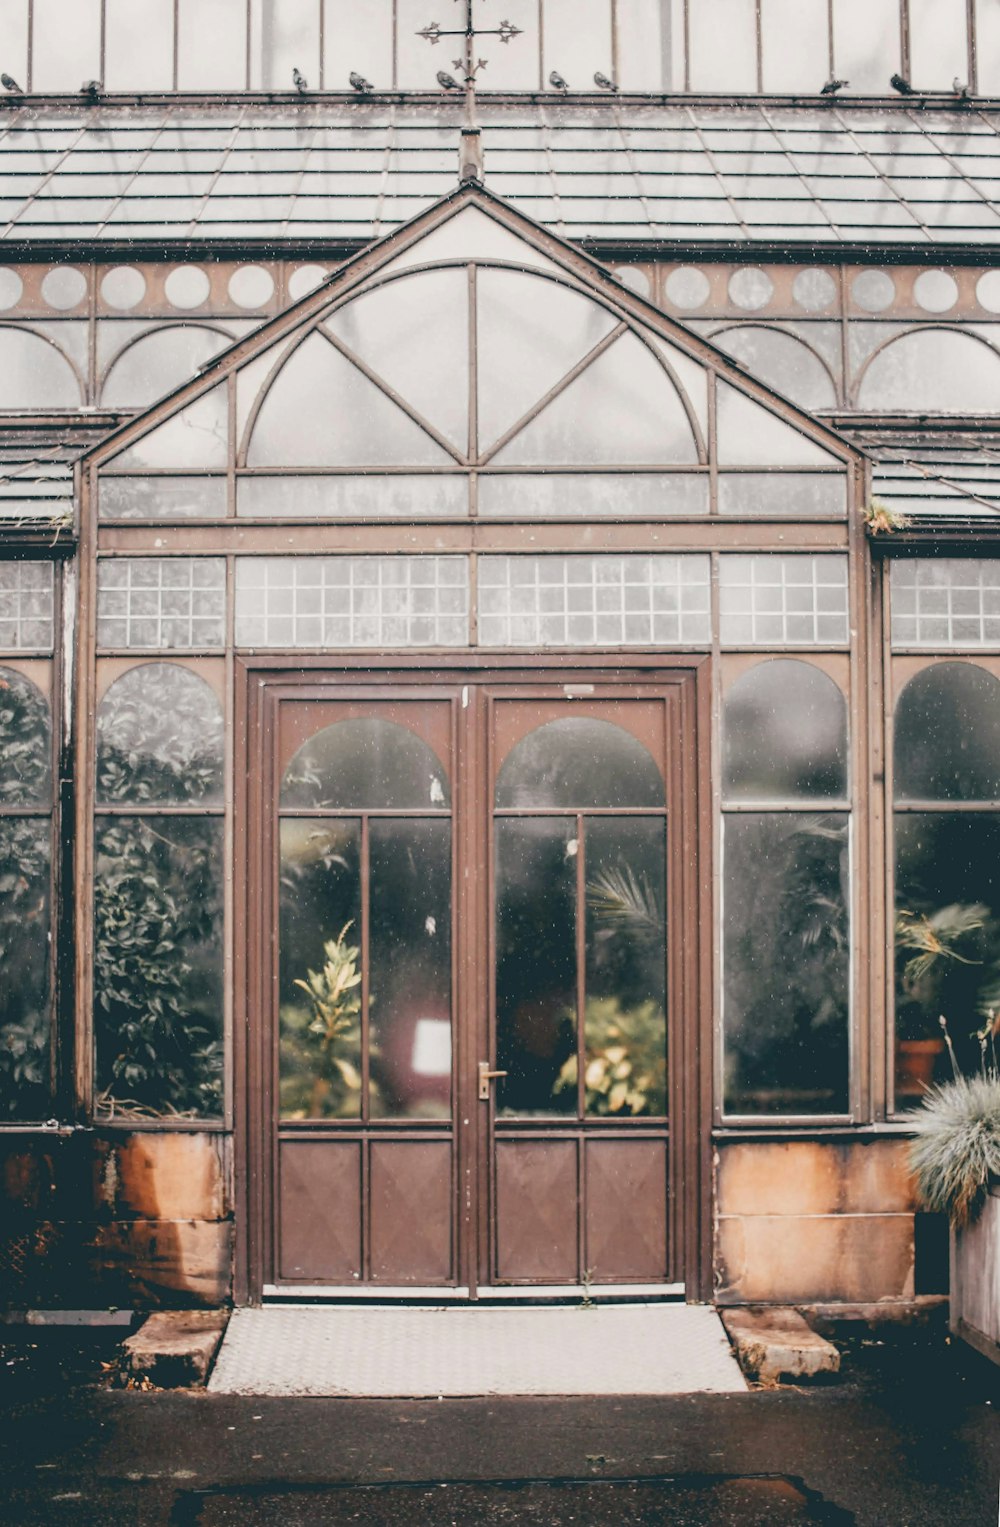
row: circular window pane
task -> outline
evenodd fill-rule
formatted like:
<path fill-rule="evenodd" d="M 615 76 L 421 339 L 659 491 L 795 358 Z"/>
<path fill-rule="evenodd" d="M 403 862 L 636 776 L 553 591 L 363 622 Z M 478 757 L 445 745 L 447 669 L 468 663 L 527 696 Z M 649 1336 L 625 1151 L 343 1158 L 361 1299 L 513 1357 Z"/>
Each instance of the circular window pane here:
<path fill-rule="evenodd" d="M 678 267 L 667 276 L 665 284 L 665 293 L 669 301 L 678 308 L 694 309 L 703 305 L 710 294 L 710 283 L 704 272 L 694 267 Z"/>
<path fill-rule="evenodd" d="M 825 270 L 810 268 L 798 271 L 793 283 L 793 295 L 796 302 L 802 307 L 811 312 L 820 311 L 830 306 L 836 297 L 837 287 L 833 277 Z"/>
<path fill-rule="evenodd" d="M 285 770 L 281 793 L 282 807 L 361 810 L 378 809 L 442 809 L 449 805 L 449 782 L 435 751 L 405 726 L 377 718 L 354 718 L 336 722 L 316 734 L 300 747 Z"/>
<path fill-rule="evenodd" d="M 646 271 L 634 265 L 616 266 L 613 271 L 620 282 L 645 298 L 650 295 L 650 278 Z"/>
<path fill-rule="evenodd" d="M 228 288 L 230 298 L 237 305 L 245 309 L 254 309 L 262 306 L 270 300 L 274 291 L 274 280 L 270 272 L 259 266 L 244 266 L 235 271 L 230 278 Z"/>
<path fill-rule="evenodd" d="M 8 268 L 1 268 L 0 273 L 0 310 L 7 310 L 12 307 L 20 300 L 23 290 L 23 283 L 19 274 Z"/>
<path fill-rule="evenodd" d="M 936 665 L 922 671 L 905 686 L 896 708 L 894 756 L 896 797 L 902 801 L 988 801 L 1000 799 L 1000 682 L 987 671 L 972 664 L 956 662 Z"/>
<path fill-rule="evenodd" d="M 315 289 L 328 275 L 327 269 L 319 265 L 313 264 L 308 264 L 299 267 L 291 273 L 288 279 L 287 287 L 289 296 L 296 301 Z"/>
<path fill-rule="evenodd" d="M 895 283 L 886 272 L 878 270 L 865 270 L 856 275 L 852 283 L 851 292 L 856 305 L 870 312 L 881 312 L 892 304 L 895 294 Z"/>
<path fill-rule="evenodd" d="M 569 717 L 549 722 L 531 732 L 512 748 L 499 771 L 496 786 L 496 805 L 501 808 L 568 807 L 581 809 L 607 807 L 663 807 L 665 799 L 664 780 L 652 756 L 637 739 L 617 725 L 595 718 Z"/>
<path fill-rule="evenodd" d="M 170 272 L 166 278 L 164 290 L 169 301 L 176 307 L 187 310 L 203 304 L 210 294 L 210 281 L 206 272 L 198 266 L 180 266 Z"/>
<path fill-rule="evenodd" d="M 754 311 L 762 308 L 769 303 L 774 293 L 774 283 L 766 272 L 757 268 L 745 268 L 737 271 L 731 276 L 728 286 L 729 297 L 734 304 L 745 310 Z"/>
<path fill-rule="evenodd" d="M 954 306 L 958 298 L 958 286 L 954 278 L 944 270 L 923 271 L 917 278 L 914 284 L 914 297 L 919 306 L 926 311 L 937 313 L 946 311 Z"/>
<path fill-rule="evenodd" d="M 101 295 L 108 306 L 123 311 L 133 308 L 142 300 L 146 290 L 146 280 L 142 273 L 133 267 L 122 266 L 106 272 L 101 284 Z"/>
<path fill-rule="evenodd" d="M 847 793 L 847 733 L 846 704 L 842 692 L 826 674 L 803 661 L 782 659 L 758 664 L 734 683 L 726 696 L 724 711 L 724 789 L 728 799 L 761 801 L 815 799 L 843 800 Z"/>
<path fill-rule="evenodd" d="M 49 305 L 61 311 L 76 307 L 85 299 L 87 292 L 86 278 L 80 270 L 70 267 L 61 267 L 49 271 L 44 278 L 42 284 L 42 295 Z"/>
<path fill-rule="evenodd" d="M 1000 269 L 984 273 L 977 282 L 976 291 L 977 298 L 981 306 L 993 313 L 1000 313 Z"/>

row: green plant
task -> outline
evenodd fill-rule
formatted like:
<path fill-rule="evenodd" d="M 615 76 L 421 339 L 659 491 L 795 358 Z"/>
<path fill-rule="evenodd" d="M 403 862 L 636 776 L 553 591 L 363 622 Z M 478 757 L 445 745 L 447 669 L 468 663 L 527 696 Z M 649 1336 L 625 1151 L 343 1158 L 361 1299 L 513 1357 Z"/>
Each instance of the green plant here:
<path fill-rule="evenodd" d="M 592 1116 L 624 1117 L 663 1114 L 666 1106 L 666 1050 L 664 1013 L 660 1004 L 650 999 L 624 1009 L 616 997 L 587 999 L 585 1021 L 587 1059 L 584 1074 L 586 1112 Z M 575 1053 L 564 1062 L 553 1087 L 554 1098 L 577 1088 L 577 1057 Z"/>
<path fill-rule="evenodd" d="M 906 528 L 909 522 L 904 514 L 888 505 L 885 501 L 873 496 L 863 513 L 866 526 L 872 535 L 896 532 Z"/>
<path fill-rule="evenodd" d="M 308 1002 L 284 1003 L 280 1011 L 281 1109 L 284 1118 L 331 1117 L 355 1117 L 359 1115 L 362 1086 L 361 1063 L 361 987 L 360 948 L 346 939 L 353 922 L 347 922 L 336 936 L 323 944 L 323 966 L 318 970 L 308 969 L 306 979 L 296 979 L 293 986 L 306 994 Z"/>
<path fill-rule="evenodd" d="M 915 1175 L 918 1197 L 927 1209 L 947 1213 L 953 1225 L 962 1226 L 974 1220 L 983 1206 L 990 1182 L 1000 1176 L 1000 1081 L 995 1044 L 1000 1021 L 992 1012 L 976 1035 L 980 1043 L 981 1064 L 979 1073 L 968 1077 L 959 1069 L 945 1019 L 938 1020 L 952 1060 L 953 1078 L 930 1088 L 913 1118 L 915 1136 L 909 1148 L 910 1163 Z"/>

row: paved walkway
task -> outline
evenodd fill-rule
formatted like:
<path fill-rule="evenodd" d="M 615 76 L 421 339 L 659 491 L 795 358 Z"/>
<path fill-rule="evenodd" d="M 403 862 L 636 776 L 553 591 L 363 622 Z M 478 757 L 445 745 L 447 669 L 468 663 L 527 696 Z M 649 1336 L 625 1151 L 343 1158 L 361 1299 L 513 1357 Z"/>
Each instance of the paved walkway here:
<path fill-rule="evenodd" d="M 708 1308 L 674 1303 L 612 1307 L 442 1308 L 275 1307 L 237 1311 L 231 1319 L 208 1389 L 218 1394 L 392 1398 L 510 1396 L 653 1395 L 745 1392 L 746 1386 L 716 1312 Z"/>

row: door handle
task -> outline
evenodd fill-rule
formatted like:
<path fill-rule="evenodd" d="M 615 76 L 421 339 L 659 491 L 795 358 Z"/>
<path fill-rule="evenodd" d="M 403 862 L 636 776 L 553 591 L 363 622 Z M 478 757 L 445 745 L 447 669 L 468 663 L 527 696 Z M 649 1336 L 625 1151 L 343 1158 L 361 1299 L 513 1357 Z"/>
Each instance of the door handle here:
<path fill-rule="evenodd" d="M 499 1078 L 506 1077 L 508 1073 L 504 1070 L 491 1070 L 488 1061 L 481 1061 L 478 1065 L 478 1100 L 483 1101 L 490 1101 L 490 1081 Z"/>

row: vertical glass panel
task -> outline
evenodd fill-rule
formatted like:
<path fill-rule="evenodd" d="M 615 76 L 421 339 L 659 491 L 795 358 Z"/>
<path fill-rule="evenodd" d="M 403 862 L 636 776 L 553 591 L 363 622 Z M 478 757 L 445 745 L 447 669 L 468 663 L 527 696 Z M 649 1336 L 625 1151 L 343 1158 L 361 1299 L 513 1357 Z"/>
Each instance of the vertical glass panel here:
<path fill-rule="evenodd" d="M 26 678 L 11 669 L 0 669 L 0 804 L 11 806 L 48 805 L 51 794 L 51 735 L 48 703 L 38 689 Z"/>
<path fill-rule="evenodd" d="M 619 0 L 616 7 L 618 84 L 626 91 L 681 91 L 684 87 L 682 59 L 680 70 L 674 68 L 675 44 L 683 40 L 683 15 L 680 0 Z"/>
<path fill-rule="evenodd" d="M 297 818 L 280 823 L 279 1105 L 281 1118 L 358 1118 L 361 1112 L 362 1076 L 361 1006 L 362 1002 L 360 824 L 357 820 L 312 820 Z"/>
<path fill-rule="evenodd" d="M 961 813 L 898 813 L 896 817 L 895 955 L 896 967 L 896 1103 L 901 1109 L 918 1104 L 930 1082 L 952 1075 L 939 1020 L 944 1015 L 962 1065 L 969 1073 L 979 1065 L 979 1044 L 973 1034 L 1000 1005 L 1000 815 Z"/>
<path fill-rule="evenodd" d="M 222 800 L 223 724 L 220 703 L 208 684 L 195 674 L 176 665 L 152 663 L 129 670 L 110 687 L 100 704 L 97 725 L 97 797 L 99 802 L 170 805 L 193 802 L 216 803 Z"/>
<path fill-rule="evenodd" d="M 761 0 L 761 27 L 763 90 L 768 93 L 817 92 L 830 76 L 828 0 Z"/>
<path fill-rule="evenodd" d="M 0 561 L 0 650 L 51 651 L 54 643 L 54 572 L 52 563 Z"/>
<path fill-rule="evenodd" d="M 577 1089 L 562 1082 L 564 1065 L 576 1054 L 576 856 L 578 848 L 575 818 L 504 818 L 495 822 L 496 965 L 496 1048 L 498 1069 L 508 1072 L 497 1084 L 497 1108 L 502 1115 L 577 1115 Z"/>
<path fill-rule="evenodd" d="M 513 747 L 499 771 L 496 786 L 496 805 L 501 808 L 655 807 L 664 805 L 664 782 L 659 770 L 648 750 L 629 733 L 608 721 L 584 717 L 566 717 L 539 726 Z"/>
<path fill-rule="evenodd" d="M 1000 9 L 993 0 L 976 0 L 975 13 L 975 24 L 977 87 L 979 93 L 992 96 L 1000 94 Z"/>
<path fill-rule="evenodd" d="M 901 68 L 901 29 L 899 0 L 836 0 L 833 5 L 834 73 L 850 81 L 852 93 L 886 95 L 891 93 L 890 76 Z"/>
<path fill-rule="evenodd" d="M 729 1114 L 839 1114 L 848 1111 L 849 913 L 848 821 L 844 816 L 751 813 L 724 819 L 724 919 L 725 1108 Z"/>
<path fill-rule="evenodd" d="M 371 1114 L 377 1117 L 445 1117 L 450 1113 L 451 1063 L 451 836 L 449 820 L 371 820 L 369 832 L 370 920 L 369 945 L 370 956 Z"/>
<path fill-rule="evenodd" d="M 919 88 L 949 91 L 955 78 L 964 84 L 970 79 L 967 20 L 967 0 L 909 0 L 909 37 L 911 82 Z"/>
<path fill-rule="evenodd" d="M 228 416 L 227 388 L 224 384 L 212 389 L 157 426 L 114 459 L 115 467 L 124 470 L 137 468 L 195 468 L 218 469 L 227 466 Z"/>
<path fill-rule="evenodd" d="M 1000 799 L 1000 682 L 985 670 L 968 663 L 944 663 L 927 668 L 910 681 L 903 690 L 896 707 L 894 755 L 894 785 L 896 800 L 988 801 Z"/>
<path fill-rule="evenodd" d="M 662 820 L 617 818 L 587 819 L 585 834 L 586 911 L 585 1106 L 587 1114 L 617 1116 L 664 1115 L 667 1111 L 665 828 Z"/>
<path fill-rule="evenodd" d="M 31 88 L 27 65 L 28 45 L 28 0 L 0 0 L 0 33 L 3 37 L 5 72 L 26 89 Z"/>
<path fill-rule="evenodd" d="M 725 696 L 723 739 L 724 793 L 729 800 L 791 800 L 813 798 L 843 799 L 847 792 L 847 711 L 845 698 L 833 680 L 812 665 L 794 660 L 781 659 L 758 664 L 734 683 Z"/>
<path fill-rule="evenodd" d="M 282 807 L 362 810 L 446 808 L 449 802 L 449 785 L 444 769 L 430 746 L 404 726 L 377 718 L 366 717 L 340 720 L 318 732 L 297 751 L 285 771 L 281 793 Z"/>
<path fill-rule="evenodd" d="M 610 0 L 573 0 L 573 2 L 545 0 L 542 10 L 543 20 L 543 88 L 547 88 L 549 72 L 554 70 L 565 79 L 572 90 L 593 90 L 595 70 L 609 76 L 612 72 L 611 11 Z"/>
<path fill-rule="evenodd" d="M 392 11 L 394 0 L 366 0 L 365 6 L 359 6 L 356 0 L 325 0 L 324 55 L 324 89 L 338 91 L 350 89 L 349 76 L 352 71 L 366 79 L 378 90 L 391 88 L 393 81 Z"/>
<path fill-rule="evenodd" d="M 297 68 L 314 90 L 319 87 L 319 31 L 321 0 L 264 0 L 261 31 L 262 58 L 261 63 L 261 78 L 265 89 L 288 91 L 295 89 L 292 71 Z"/>
<path fill-rule="evenodd" d="M 102 402 L 106 408 L 136 409 L 153 402 L 194 376 L 200 367 L 231 342 L 231 337 L 201 325 L 168 326 L 142 337 L 123 351 L 110 367 L 102 391 Z"/>
<path fill-rule="evenodd" d="M 439 91 L 435 77 L 438 70 L 454 72 L 454 60 L 462 55 L 461 39 L 451 38 L 435 45 L 417 34 L 433 19 L 422 0 L 395 0 L 397 69 L 396 83 L 400 89 Z M 441 26 L 449 28 L 465 23 L 440 17 Z M 451 43 L 459 45 L 452 51 Z"/>
<path fill-rule="evenodd" d="M 44 1119 L 52 1112 L 49 1094 L 50 968 L 50 821 L 22 818 L 0 818 L 0 1120 Z"/>
<path fill-rule="evenodd" d="M 94 887 L 94 957 L 97 1112 L 102 1117 L 215 1117 L 221 1112 L 223 1077 L 223 906 L 222 891 L 223 829 L 221 820 L 201 817 L 119 817 L 98 819 Z"/>
<path fill-rule="evenodd" d="M 56 346 L 28 330 L 5 327 L 0 330 L 0 410 L 11 411 L 37 409 L 78 409 L 81 404 L 80 384 L 68 361 Z"/>
<path fill-rule="evenodd" d="M 688 7 L 690 88 L 694 91 L 754 93 L 757 89 L 756 36 L 756 0 L 716 0 L 713 4 L 696 3 Z"/>
<path fill-rule="evenodd" d="M 990 346 L 968 335 L 941 328 L 928 327 L 893 340 L 874 357 L 864 373 L 858 393 L 857 407 L 873 411 L 986 413 L 1000 412 L 1000 358 Z"/>
<path fill-rule="evenodd" d="M 492 17 L 486 24 L 493 27 L 501 17 L 520 29 L 521 35 L 506 44 L 496 37 L 484 37 L 477 44 L 477 51 L 486 61 L 486 67 L 476 80 L 485 91 L 538 89 L 540 80 L 539 25 L 540 0 L 508 0 L 500 6 L 491 7 Z"/>
<path fill-rule="evenodd" d="M 111 91 L 170 91 L 173 86 L 173 53 L 174 0 L 105 0 L 106 19 L 104 87 Z"/>
<path fill-rule="evenodd" d="M 37 92 L 77 92 L 83 80 L 101 77 L 100 39 L 101 0 L 76 0 L 69 6 L 65 0 L 33 0 L 33 58 L 32 89 Z"/>
<path fill-rule="evenodd" d="M 247 86 L 246 40 L 247 14 L 246 0 L 179 0 L 178 19 L 178 88 L 183 91 L 241 89 Z"/>

